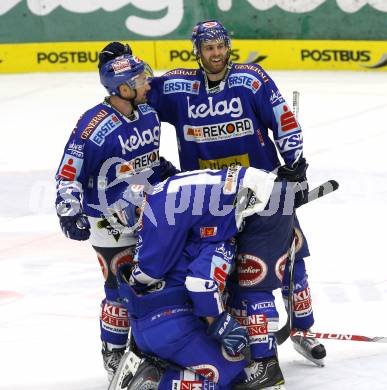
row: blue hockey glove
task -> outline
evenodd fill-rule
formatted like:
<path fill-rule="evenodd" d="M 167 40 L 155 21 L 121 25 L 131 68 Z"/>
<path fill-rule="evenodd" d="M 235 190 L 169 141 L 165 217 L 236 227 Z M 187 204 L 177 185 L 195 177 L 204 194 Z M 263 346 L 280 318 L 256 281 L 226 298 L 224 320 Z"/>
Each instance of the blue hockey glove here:
<path fill-rule="evenodd" d="M 289 182 L 293 182 L 296 184 L 295 191 L 295 208 L 301 206 L 307 199 L 309 188 L 306 173 L 308 166 L 306 162 L 305 158 L 302 157 L 291 167 L 284 165 L 279 168 L 277 174 L 279 179 L 284 179 Z"/>
<path fill-rule="evenodd" d="M 63 232 L 68 238 L 75 240 L 83 241 L 88 239 L 90 235 L 90 225 L 86 215 L 81 212 L 81 208 L 79 202 L 76 200 L 64 200 L 59 202 L 56 207 L 60 225 Z"/>
<path fill-rule="evenodd" d="M 243 351 L 247 347 L 249 343 L 248 338 L 248 334 L 246 328 L 240 325 L 238 321 L 234 319 L 231 315 L 225 312 L 218 316 L 215 320 L 209 327 L 207 333 L 221 343 L 228 354 L 234 356 Z"/>
<path fill-rule="evenodd" d="M 62 231 L 65 235 L 71 239 L 84 241 L 88 239 L 90 235 L 90 224 L 85 214 L 83 214 L 80 200 L 82 192 L 82 186 L 79 182 L 73 181 L 67 181 L 57 180 L 57 188 L 56 209 Z"/>
<path fill-rule="evenodd" d="M 132 50 L 128 44 L 124 44 L 120 42 L 112 42 L 102 49 L 102 50 L 99 54 L 99 59 L 98 68 L 101 68 L 104 64 L 113 59 L 124 54 L 132 54 Z"/>

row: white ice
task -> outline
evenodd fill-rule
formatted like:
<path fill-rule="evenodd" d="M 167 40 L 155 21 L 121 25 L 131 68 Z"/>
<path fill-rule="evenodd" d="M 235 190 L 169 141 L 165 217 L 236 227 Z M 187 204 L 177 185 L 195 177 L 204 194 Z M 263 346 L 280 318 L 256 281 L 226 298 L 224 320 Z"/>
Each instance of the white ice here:
<path fill-rule="evenodd" d="M 108 387 L 101 361 L 98 320 L 100 299 L 103 293 L 103 280 L 95 254 L 89 244 L 67 240 L 61 232 L 54 211 L 54 174 L 60 160 L 64 145 L 79 116 L 102 99 L 104 92 L 95 73 L 0 75 L 0 179 L 0 390 L 102 390 Z M 340 182 L 340 188 L 337 192 L 303 207 L 299 214 L 312 254 L 307 263 L 312 291 L 316 321 L 314 331 L 387 337 L 387 162 L 385 149 L 387 144 L 387 74 L 383 72 L 270 72 L 289 103 L 294 89 L 300 90 L 300 121 L 304 129 L 305 154 L 310 165 L 309 176 L 311 187 L 333 177 Z M 324 342 L 328 352 L 325 368 L 317 368 L 294 351 L 289 341 L 279 348 L 279 355 L 288 390 L 387 389 L 387 344 L 329 340 Z M 161 153 L 177 164 L 177 155 L 173 127 L 162 125 Z M 280 300 L 282 322 L 286 318 Z"/>

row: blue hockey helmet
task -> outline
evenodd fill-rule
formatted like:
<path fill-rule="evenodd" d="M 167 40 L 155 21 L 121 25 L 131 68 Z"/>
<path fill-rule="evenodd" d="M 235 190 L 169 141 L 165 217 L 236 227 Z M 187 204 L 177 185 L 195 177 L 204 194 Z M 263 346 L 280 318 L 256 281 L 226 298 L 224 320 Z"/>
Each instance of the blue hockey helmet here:
<path fill-rule="evenodd" d="M 191 38 L 193 46 L 194 53 L 198 59 L 200 56 L 200 51 L 202 43 L 212 41 L 223 41 L 227 48 L 231 49 L 231 43 L 228 31 L 225 28 L 219 21 L 215 20 L 208 20 L 201 22 L 197 23 L 193 29 Z"/>
<path fill-rule="evenodd" d="M 149 78 L 153 76 L 153 72 L 149 65 L 137 57 L 129 54 L 125 54 L 109 61 L 102 65 L 99 71 L 101 83 L 107 90 L 110 95 L 120 95 L 119 90 L 119 86 L 122 84 L 127 84 L 130 88 L 135 89 L 142 86 L 144 84 L 144 80 L 139 80 L 139 75 L 145 72 Z"/>

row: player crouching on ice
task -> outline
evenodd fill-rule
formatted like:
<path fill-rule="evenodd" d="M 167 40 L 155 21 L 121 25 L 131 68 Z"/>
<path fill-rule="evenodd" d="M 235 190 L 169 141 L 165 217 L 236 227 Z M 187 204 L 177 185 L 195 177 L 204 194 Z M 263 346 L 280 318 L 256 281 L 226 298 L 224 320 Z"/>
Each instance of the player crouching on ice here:
<path fill-rule="evenodd" d="M 130 390 L 198 388 L 225 389 L 283 389 L 284 380 L 276 356 L 262 361 L 250 361 L 244 357 L 248 341 L 248 327 L 244 327 L 225 310 L 225 286 L 228 275 L 235 271 L 235 250 L 234 237 L 244 227 L 244 219 L 258 212 L 261 218 L 254 218 L 258 240 L 265 251 L 287 253 L 293 240 L 294 212 L 293 207 L 294 193 L 289 197 L 286 190 L 287 182 L 283 180 L 275 183 L 276 175 L 254 168 L 232 167 L 218 171 L 209 170 L 181 173 L 155 186 L 142 198 L 142 192 L 134 192 L 130 185 L 123 198 L 132 201 L 119 211 L 121 223 L 138 228 L 138 237 L 134 266 L 125 265 L 120 268 L 118 274 L 119 293 L 130 317 L 133 338 L 138 349 L 143 353 L 157 357 L 169 363 L 162 370 L 147 359 L 140 361 L 129 351 L 123 358 L 108 390 L 126 389 Z M 134 206 L 141 204 L 141 214 L 135 225 L 136 213 L 140 210 Z M 275 269 L 268 269 L 267 273 L 275 273 Z M 133 201 L 133 194 L 137 194 L 137 201 Z"/>

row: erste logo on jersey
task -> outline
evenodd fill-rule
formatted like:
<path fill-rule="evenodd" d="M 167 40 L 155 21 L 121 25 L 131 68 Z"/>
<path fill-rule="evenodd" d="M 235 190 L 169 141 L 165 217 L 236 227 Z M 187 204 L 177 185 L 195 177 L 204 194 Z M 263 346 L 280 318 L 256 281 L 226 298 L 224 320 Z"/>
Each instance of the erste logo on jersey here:
<path fill-rule="evenodd" d="M 293 113 L 290 109 L 288 105 L 284 102 L 274 107 L 273 108 L 278 126 L 278 137 L 282 137 L 301 130 L 301 129 Z"/>
<path fill-rule="evenodd" d="M 190 98 L 191 97 L 187 96 L 188 116 L 190 118 L 205 118 L 209 116 L 214 116 L 230 114 L 231 118 L 236 118 L 240 117 L 243 113 L 243 109 L 241 101 L 239 97 L 233 97 L 230 101 L 226 100 L 222 100 L 217 102 L 213 102 L 214 97 L 208 97 L 208 104 L 202 103 L 196 106 L 190 104 Z"/>
<path fill-rule="evenodd" d="M 241 137 L 255 134 L 254 133 L 253 124 L 251 120 L 246 118 L 234 121 L 215 124 L 201 126 L 199 127 L 194 127 L 190 125 L 183 125 L 184 137 L 186 141 L 201 143 L 206 142 L 211 142 L 227 140 L 233 138 Z"/>
<path fill-rule="evenodd" d="M 115 114 L 111 114 L 101 122 L 92 134 L 90 140 L 94 143 L 99 146 L 103 145 L 105 141 L 105 138 L 117 128 L 123 124 Z"/>
<path fill-rule="evenodd" d="M 155 112 L 154 108 L 147 104 L 139 104 L 137 107 L 140 112 L 144 115 L 146 115 L 150 113 L 156 113 L 156 110 Z"/>
<path fill-rule="evenodd" d="M 66 153 L 63 158 L 61 165 L 59 169 L 59 176 L 64 179 L 71 181 L 75 181 L 79 174 L 83 164 L 83 159 L 75 157 L 71 155 Z"/>
<path fill-rule="evenodd" d="M 199 93 L 200 85 L 200 81 L 196 80 L 176 79 L 171 79 L 173 80 L 168 80 L 164 82 L 163 89 L 163 94 L 182 93 L 186 93 L 198 95 Z"/>
<path fill-rule="evenodd" d="M 138 156 L 127 162 L 122 164 L 118 164 L 116 167 L 116 176 L 120 178 L 128 177 L 134 174 L 144 170 L 144 169 L 153 167 L 159 165 L 159 150 L 158 148 L 142 155 Z"/>
<path fill-rule="evenodd" d="M 250 74 L 246 73 L 237 73 L 239 74 L 234 74 L 229 76 L 228 79 L 228 86 L 229 88 L 242 86 L 247 88 L 251 90 L 254 94 L 258 91 L 261 85 L 261 83 L 257 78 Z"/>
<path fill-rule="evenodd" d="M 140 132 L 137 127 L 133 127 L 133 132 L 125 141 L 121 135 L 117 135 L 122 149 L 122 153 L 124 156 L 127 152 L 131 152 L 138 149 L 140 147 L 151 144 L 158 145 L 160 136 L 160 130 L 159 126 L 156 126 L 152 129 L 147 129 Z"/>

